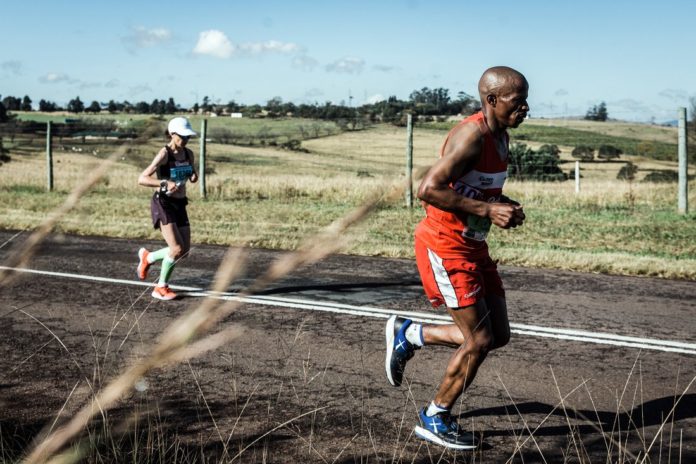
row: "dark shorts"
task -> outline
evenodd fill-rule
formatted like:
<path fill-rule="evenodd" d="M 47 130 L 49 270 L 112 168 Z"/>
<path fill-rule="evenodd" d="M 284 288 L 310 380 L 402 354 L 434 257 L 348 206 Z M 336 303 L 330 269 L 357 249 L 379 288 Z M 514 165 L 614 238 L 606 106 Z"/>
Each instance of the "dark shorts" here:
<path fill-rule="evenodd" d="M 188 202 L 187 198 L 171 198 L 156 191 L 151 200 L 151 215 L 154 228 L 159 229 L 160 225 L 175 224 L 179 227 L 190 227 L 189 220 L 186 209 Z"/>

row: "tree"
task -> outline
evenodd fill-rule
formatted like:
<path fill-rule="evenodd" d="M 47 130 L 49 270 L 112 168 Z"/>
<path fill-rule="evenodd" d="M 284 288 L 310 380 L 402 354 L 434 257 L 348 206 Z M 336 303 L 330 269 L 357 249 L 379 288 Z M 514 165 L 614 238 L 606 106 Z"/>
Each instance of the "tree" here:
<path fill-rule="evenodd" d="M 22 111 L 32 111 L 32 101 L 29 96 L 25 95 L 22 100 L 21 107 L 20 107 Z"/>
<path fill-rule="evenodd" d="M 178 108 L 173 98 L 171 96 L 166 103 L 165 106 L 165 112 L 168 114 L 173 114 L 177 112 Z"/>
<path fill-rule="evenodd" d="M 210 100 L 208 96 L 204 96 L 202 101 L 201 108 L 203 112 L 207 112 L 210 111 Z"/>
<path fill-rule="evenodd" d="M 587 112 L 584 119 L 588 120 L 599 121 L 606 121 L 608 118 L 608 114 L 606 104 L 603 100 L 599 105 L 595 105 L 591 108 Z"/>
<path fill-rule="evenodd" d="M 283 102 L 281 97 L 277 96 L 267 100 L 266 109 L 269 113 L 269 117 L 276 117 L 281 115 L 281 109 Z"/>
<path fill-rule="evenodd" d="M 79 96 L 74 99 L 70 100 L 67 106 L 67 111 L 74 113 L 80 113 L 84 112 L 84 103 L 80 100 Z"/>
<path fill-rule="evenodd" d="M 611 145 L 601 145 L 598 150 L 598 154 L 597 157 L 606 161 L 609 161 L 613 159 L 618 159 L 623 152 L 618 148 Z"/>
<path fill-rule="evenodd" d="M 20 110 L 21 105 L 21 101 L 19 98 L 11 96 L 6 96 L 2 101 L 7 111 L 16 111 Z"/>
<path fill-rule="evenodd" d="M 696 131 L 696 97 L 690 97 L 690 108 L 691 120 L 694 125 Z"/>
<path fill-rule="evenodd" d="M 150 112 L 156 114 L 161 115 L 165 114 L 166 106 L 166 104 L 164 100 L 162 100 L 154 99 L 150 106 Z"/>
<path fill-rule="evenodd" d="M 39 111 L 44 112 L 53 112 L 57 110 L 57 105 L 53 102 L 48 101 L 43 99 L 42 98 L 39 102 Z"/>
<path fill-rule="evenodd" d="M 594 157 L 594 150 L 592 147 L 584 145 L 579 145 L 572 150 L 571 156 L 582 161 L 593 161 Z"/>
<path fill-rule="evenodd" d="M 6 108 L 2 102 L 0 100 L 0 123 L 7 122 L 8 118 L 7 112 Z"/>
<path fill-rule="evenodd" d="M 90 105 L 85 109 L 86 112 L 90 112 L 96 114 L 100 112 L 101 110 L 101 105 L 96 101 L 92 101 Z"/>
<path fill-rule="evenodd" d="M 240 108 L 241 108 L 239 104 L 237 104 L 234 100 L 230 100 L 226 105 L 225 108 L 228 113 L 234 113 L 239 112 Z"/>
<path fill-rule="evenodd" d="M 118 107 L 115 101 L 113 100 L 111 100 L 107 103 L 106 108 L 109 113 L 114 113 L 118 111 Z"/>
<path fill-rule="evenodd" d="M 150 106 L 147 102 L 141 101 L 136 104 L 134 108 L 136 113 L 141 114 L 146 114 L 150 113 Z"/>

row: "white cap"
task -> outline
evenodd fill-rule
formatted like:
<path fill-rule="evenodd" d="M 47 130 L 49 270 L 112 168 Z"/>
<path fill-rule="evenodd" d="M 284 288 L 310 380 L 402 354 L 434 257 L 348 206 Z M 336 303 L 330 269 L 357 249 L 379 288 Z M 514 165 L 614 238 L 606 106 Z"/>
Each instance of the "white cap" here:
<path fill-rule="evenodd" d="M 183 117 L 176 117 L 169 121 L 168 126 L 168 130 L 169 134 L 177 134 L 181 136 L 197 136 L 196 132 L 192 129 L 191 125 L 187 118 Z"/>

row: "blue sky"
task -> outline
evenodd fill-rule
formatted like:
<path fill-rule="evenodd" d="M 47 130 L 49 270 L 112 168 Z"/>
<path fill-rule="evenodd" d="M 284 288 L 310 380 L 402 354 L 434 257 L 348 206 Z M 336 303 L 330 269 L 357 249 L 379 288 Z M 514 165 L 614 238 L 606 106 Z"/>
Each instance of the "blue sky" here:
<path fill-rule="evenodd" d="M 187 106 L 207 96 L 214 102 L 264 103 L 275 96 L 296 103 L 332 102 L 357 105 L 393 95 L 405 100 L 414 89 L 444 87 L 454 96 L 461 90 L 474 95 L 479 76 L 488 66 L 509 65 L 524 73 L 530 82 L 530 104 L 532 117 L 557 117 L 583 115 L 590 106 L 605 100 L 611 118 L 658 122 L 675 119 L 678 106 L 689 106 L 689 98 L 696 96 L 696 55 L 691 40 L 696 2 L 686 1 L 499 1 L 495 2 L 402 0 L 378 1 L 167 1 L 7 1 L 1 7 L 3 44 L 0 48 L 0 95 L 30 96 L 35 104 L 42 98 L 64 104 L 78 95 L 84 102 L 116 100 L 143 101 L 171 98 Z"/>

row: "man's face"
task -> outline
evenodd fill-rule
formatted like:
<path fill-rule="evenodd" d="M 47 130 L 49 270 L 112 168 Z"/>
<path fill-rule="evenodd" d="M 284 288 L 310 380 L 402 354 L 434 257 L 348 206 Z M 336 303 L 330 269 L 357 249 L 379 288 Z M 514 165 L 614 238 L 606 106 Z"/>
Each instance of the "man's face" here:
<path fill-rule="evenodd" d="M 497 103 L 495 109 L 495 113 L 499 122 L 506 127 L 516 128 L 523 122 L 529 111 L 529 107 L 527 102 L 528 92 L 528 85 L 524 82 L 513 86 L 497 98 Z"/>

